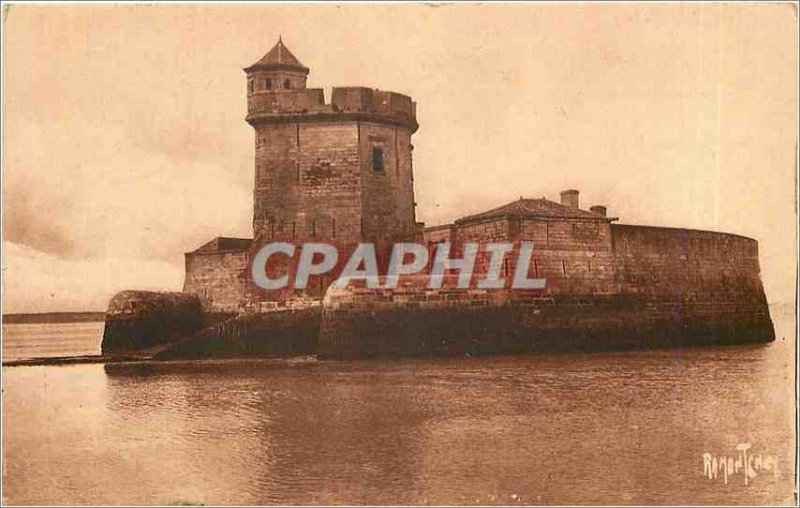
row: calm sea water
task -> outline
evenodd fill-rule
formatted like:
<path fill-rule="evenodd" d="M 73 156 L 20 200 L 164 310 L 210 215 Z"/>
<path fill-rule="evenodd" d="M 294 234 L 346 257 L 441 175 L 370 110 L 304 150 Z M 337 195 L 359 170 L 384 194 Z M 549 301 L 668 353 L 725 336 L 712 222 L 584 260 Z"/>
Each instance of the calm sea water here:
<path fill-rule="evenodd" d="M 79 322 L 77 323 L 18 324 L 2 324 L 3 336 L 2 354 L 3 360 L 14 360 L 35 357 L 51 357 L 77 355 L 99 355 L 104 327 L 104 322 Z"/>
<path fill-rule="evenodd" d="M 255 361 L 180 362 L 163 365 L 117 366 L 3 367 L 3 502 L 17 504 L 140 504 L 144 503 L 285 504 L 349 503 L 396 504 L 575 504 L 598 503 L 637 504 L 789 504 L 794 502 L 794 317 L 776 320 L 780 338 L 771 345 L 621 353 L 541 355 L 420 361 L 362 362 L 277 362 Z M 48 325 L 4 325 L 3 358 L 97 353 L 102 333 L 102 323 Z M 751 452 L 775 457 L 779 473 L 761 472 L 745 486 L 742 474 L 711 480 L 703 476 L 703 452 L 733 457 L 738 443 L 751 443 Z"/>

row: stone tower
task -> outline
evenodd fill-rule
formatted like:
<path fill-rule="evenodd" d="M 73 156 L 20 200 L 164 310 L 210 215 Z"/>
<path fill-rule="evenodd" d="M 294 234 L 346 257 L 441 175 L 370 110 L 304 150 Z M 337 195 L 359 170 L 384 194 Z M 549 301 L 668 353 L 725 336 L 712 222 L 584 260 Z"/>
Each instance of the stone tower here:
<path fill-rule="evenodd" d="M 246 68 L 248 109 L 246 120 L 255 130 L 255 175 L 253 229 L 255 241 L 402 241 L 421 237 L 421 230 L 415 219 L 411 137 L 418 127 L 415 116 L 415 103 L 407 95 L 360 87 L 334 87 L 329 104 L 325 100 L 323 90 L 305 88 L 309 70 L 280 41 L 256 63 Z"/>

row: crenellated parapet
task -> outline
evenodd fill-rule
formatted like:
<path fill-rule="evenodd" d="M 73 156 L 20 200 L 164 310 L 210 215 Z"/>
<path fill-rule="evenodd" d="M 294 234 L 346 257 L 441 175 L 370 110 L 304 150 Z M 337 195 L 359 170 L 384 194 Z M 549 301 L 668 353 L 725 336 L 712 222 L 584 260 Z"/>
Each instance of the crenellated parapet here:
<path fill-rule="evenodd" d="M 416 103 L 408 96 L 399 93 L 361 87 L 334 87 L 332 93 L 331 104 L 336 111 L 348 113 L 354 112 L 361 113 L 370 113 L 390 117 L 394 117 L 400 120 L 412 123 L 416 128 Z"/>
<path fill-rule="evenodd" d="M 280 117 L 288 115 L 306 114 L 310 112 L 320 112 L 326 110 L 323 89 L 295 89 L 293 90 L 265 91 L 254 92 L 248 95 L 248 112 L 247 121 L 252 124 L 254 120 L 264 117 Z"/>
<path fill-rule="evenodd" d="M 249 93 L 247 122 L 254 126 L 263 123 L 275 123 L 305 121 L 338 121 L 355 120 L 370 121 L 409 128 L 413 133 L 418 127 L 416 119 L 416 104 L 408 95 L 363 87 L 333 87 L 331 102 L 325 103 L 323 89 L 260 90 Z"/>

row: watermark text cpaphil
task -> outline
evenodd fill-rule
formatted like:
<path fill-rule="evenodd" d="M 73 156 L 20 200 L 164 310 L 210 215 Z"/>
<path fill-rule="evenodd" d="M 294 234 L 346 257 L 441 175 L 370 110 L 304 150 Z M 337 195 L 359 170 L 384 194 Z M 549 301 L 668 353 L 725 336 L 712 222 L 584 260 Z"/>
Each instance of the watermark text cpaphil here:
<path fill-rule="evenodd" d="M 468 288 L 473 280 L 477 258 L 480 253 L 486 262 L 484 269 L 479 270 L 480 277 L 475 281 L 478 289 L 497 289 L 507 287 L 508 280 L 512 289 L 543 289 L 547 283 L 544 278 L 529 276 L 533 251 L 533 242 L 463 243 L 461 256 L 451 256 L 449 242 L 437 243 L 431 254 L 428 246 L 416 243 L 394 243 L 388 255 L 388 264 L 380 271 L 375 243 L 357 243 L 342 266 L 339 251 L 335 245 L 324 243 L 304 243 L 299 245 L 283 242 L 271 242 L 263 245 L 253 257 L 251 268 L 252 279 L 256 286 L 266 290 L 276 290 L 292 286 L 296 289 L 305 289 L 311 276 L 334 274 L 333 288 L 344 288 L 350 281 L 363 280 L 369 288 L 396 288 L 400 277 L 406 275 L 425 274 L 428 278 L 428 288 L 441 288 L 446 274 L 457 274 L 457 288 Z M 269 273 L 267 266 L 277 258 L 287 262 L 293 260 L 299 251 L 293 278 L 287 268 L 280 273 Z"/>

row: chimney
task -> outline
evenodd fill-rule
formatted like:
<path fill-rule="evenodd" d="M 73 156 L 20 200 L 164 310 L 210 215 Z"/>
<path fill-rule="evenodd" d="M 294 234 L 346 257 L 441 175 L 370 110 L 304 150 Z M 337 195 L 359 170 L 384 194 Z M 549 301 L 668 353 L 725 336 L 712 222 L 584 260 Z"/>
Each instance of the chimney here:
<path fill-rule="evenodd" d="M 570 189 L 560 192 L 561 200 L 561 204 L 568 207 L 575 209 L 579 208 L 579 190 Z"/>
<path fill-rule="evenodd" d="M 594 205 L 589 208 L 590 211 L 594 213 L 603 217 L 607 217 L 607 209 L 605 206 L 599 205 Z"/>

